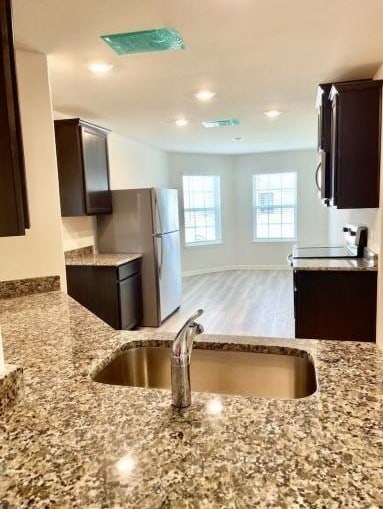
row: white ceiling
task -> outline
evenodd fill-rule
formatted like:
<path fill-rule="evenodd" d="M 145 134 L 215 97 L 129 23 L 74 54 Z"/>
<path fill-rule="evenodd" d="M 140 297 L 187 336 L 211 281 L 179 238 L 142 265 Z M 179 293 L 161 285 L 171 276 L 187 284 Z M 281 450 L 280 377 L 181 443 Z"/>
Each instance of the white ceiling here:
<path fill-rule="evenodd" d="M 316 140 L 316 116 L 315 107 L 316 85 L 320 82 L 371 77 L 383 60 L 383 0 L 236 0 L 14 0 L 15 34 L 17 47 L 47 53 L 49 57 L 53 103 L 56 110 L 96 122 L 124 135 L 166 150 L 214 153 L 244 153 L 314 147 Z M 103 34 L 143 30 L 165 26 L 176 28 L 184 36 L 186 51 L 138 54 L 119 57 L 98 37 Z M 201 120 L 213 120 L 231 117 L 240 118 L 240 126 L 206 130 L 201 124 Z M 115 65 L 111 72 L 103 76 L 91 74 L 87 68 L 87 63 L 104 60 Z M 192 94 L 205 86 L 217 92 L 214 100 L 207 104 L 198 103 Z M 279 118 L 272 120 L 265 117 L 263 112 L 269 109 L 280 109 L 283 113 Z M 192 122 L 183 129 L 174 126 L 174 120 L 184 115 Z M 232 143 L 232 137 L 243 136 L 244 142 Z"/>

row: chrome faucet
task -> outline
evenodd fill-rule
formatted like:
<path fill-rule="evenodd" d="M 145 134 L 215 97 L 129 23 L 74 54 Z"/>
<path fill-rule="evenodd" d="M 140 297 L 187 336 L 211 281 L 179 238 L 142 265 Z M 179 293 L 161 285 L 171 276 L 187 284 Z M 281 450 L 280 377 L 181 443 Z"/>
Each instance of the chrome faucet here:
<path fill-rule="evenodd" d="M 190 362 L 193 344 L 194 339 L 196 335 L 203 333 L 204 329 L 200 324 L 194 321 L 203 314 L 203 310 L 199 309 L 187 320 L 174 339 L 171 350 L 171 377 L 172 399 L 173 407 L 182 408 L 190 406 L 191 402 L 190 367 Z"/>

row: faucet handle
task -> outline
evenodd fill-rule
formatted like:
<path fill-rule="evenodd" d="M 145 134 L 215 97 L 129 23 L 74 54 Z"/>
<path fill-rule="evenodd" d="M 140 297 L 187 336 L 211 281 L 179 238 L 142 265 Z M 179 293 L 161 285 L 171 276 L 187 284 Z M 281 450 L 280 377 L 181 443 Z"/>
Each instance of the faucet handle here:
<path fill-rule="evenodd" d="M 183 330 L 187 329 L 189 327 L 193 327 L 196 325 L 195 320 L 203 314 L 203 309 L 199 309 L 194 313 L 186 320 L 184 324 L 180 330 L 180 332 Z"/>
<path fill-rule="evenodd" d="M 193 321 L 193 322 L 199 317 L 203 314 L 204 310 L 203 309 L 199 309 L 186 321 L 188 322 Z"/>
<path fill-rule="evenodd" d="M 196 335 L 202 334 L 204 332 L 204 328 L 201 323 L 194 322 L 191 326 L 193 327 Z"/>
<path fill-rule="evenodd" d="M 194 321 L 203 314 L 203 309 L 198 309 L 184 324 L 177 334 L 173 342 L 172 347 L 172 355 L 180 356 L 184 354 L 190 355 L 190 351 L 194 336 L 198 334 L 201 334 L 204 330 L 201 324 Z"/>

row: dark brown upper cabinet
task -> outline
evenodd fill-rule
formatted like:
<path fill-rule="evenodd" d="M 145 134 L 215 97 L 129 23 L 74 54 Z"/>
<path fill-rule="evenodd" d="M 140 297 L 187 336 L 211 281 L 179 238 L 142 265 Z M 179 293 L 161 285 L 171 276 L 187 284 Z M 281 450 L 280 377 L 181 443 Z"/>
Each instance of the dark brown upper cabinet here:
<path fill-rule="evenodd" d="M 367 81 L 338 83 L 332 86 L 330 94 L 332 105 L 331 132 L 331 143 L 332 191 L 331 204 L 343 209 L 362 208 L 379 208 L 379 188 L 381 129 L 381 106 L 382 80 L 371 80 Z"/>
<path fill-rule="evenodd" d="M 110 131 L 77 118 L 54 121 L 55 127 L 56 146 L 60 192 L 61 212 L 62 217 L 104 214 L 112 212 L 112 204 L 109 180 L 109 170 L 107 136 Z"/>
<path fill-rule="evenodd" d="M 330 152 L 331 148 L 331 107 L 330 92 L 333 84 L 321 84 L 318 86 L 317 99 L 316 104 L 318 116 L 318 133 L 317 148 L 318 152 L 323 151 Z"/>
<path fill-rule="evenodd" d="M 320 84 L 318 89 L 316 105 L 318 114 L 318 133 L 317 148 L 319 155 L 319 159 L 317 164 L 315 176 L 316 184 L 321 200 L 325 205 L 329 205 L 332 194 L 331 153 L 331 118 L 332 104 L 330 98 L 331 84 Z"/>
<path fill-rule="evenodd" d="M 318 147 L 319 159 L 315 177 L 320 196 L 325 205 L 332 205 L 342 209 L 375 208 L 379 206 L 379 188 L 381 129 L 381 106 L 382 80 L 359 80 L 354 81 L 320 85 L 318 89 L 317 104 L 318 116 Z"/>
<path fill-rule="evenodd" d="M 1 37 L 0 70 L 0 162 L 0 237 L 25 235 L 25 229 L 30 227 L 29 220 L 26 185 L 23 148 L 16 73 L 13 36 L 11 0 L 0 0 L 0 27 Z"/>

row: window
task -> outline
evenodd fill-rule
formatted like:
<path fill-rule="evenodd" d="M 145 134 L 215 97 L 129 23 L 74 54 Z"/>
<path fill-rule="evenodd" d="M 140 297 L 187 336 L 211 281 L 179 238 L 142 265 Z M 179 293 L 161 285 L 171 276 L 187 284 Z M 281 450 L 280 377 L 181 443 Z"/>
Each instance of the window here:
<path fill-rule="evenodd" d="M 261 173 L 253 175 L 253 239 L 262 241 L 269 240 L 271 241 L 296 240 L 297 176 L 296 172 L 290 171 L 277 173 Z"/>
<path fill-rule="evenodd" d="M 221 215 L 220 192 L 220 176 L 183 176 L 183 191 L 184 211 L 185 233 L 185 245 L 196 245 L 216 243 L 221 242 Z"/>

